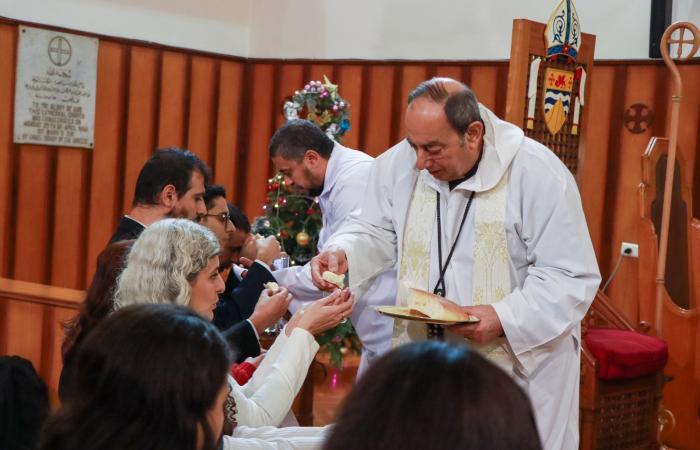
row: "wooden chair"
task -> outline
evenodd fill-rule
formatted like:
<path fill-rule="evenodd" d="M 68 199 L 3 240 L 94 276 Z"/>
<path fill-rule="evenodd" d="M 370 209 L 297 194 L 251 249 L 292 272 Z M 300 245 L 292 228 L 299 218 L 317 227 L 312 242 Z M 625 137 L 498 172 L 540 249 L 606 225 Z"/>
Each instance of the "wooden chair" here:
<path fill-rule="evenodd" d="M 580 449 L 585 450 L 600 449 L 647 449 L 658 448 L 657 439 L 657 413 L 663 387 L 663 375 L 660 370 L 652 374 L 632 379 L 616 380 L 604 380 L 600 378 L 600 364 L 588 347 L 585 341 L 586 335 L 591 328 L 606 328 L 646 333 L 650 328 L 648 324 L 642 323 L 634 326 L 616 311 L 605 294 L 599 291 L 582 324 L 581 384 L 580 397 Z"/>

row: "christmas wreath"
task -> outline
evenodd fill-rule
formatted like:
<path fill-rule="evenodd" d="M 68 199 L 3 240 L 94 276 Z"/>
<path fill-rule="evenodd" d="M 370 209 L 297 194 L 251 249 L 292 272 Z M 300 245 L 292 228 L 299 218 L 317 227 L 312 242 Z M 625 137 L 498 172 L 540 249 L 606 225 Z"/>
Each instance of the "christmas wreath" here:
<path fill-rule="evenodd" d="M 332 139 L 339 142 L 344 134 L 350 129 L 349 116 L 349 105 L 338 93 L 338 86 L 331 83 L 324 74 L 324 82 L 316 81 L 311 81 L 300 91 L 296 91 L 290 100 L 286 101 L 283 107 L 284 114 L 287 120 L 296 119 L 302 117 L 316 124 Z"/>

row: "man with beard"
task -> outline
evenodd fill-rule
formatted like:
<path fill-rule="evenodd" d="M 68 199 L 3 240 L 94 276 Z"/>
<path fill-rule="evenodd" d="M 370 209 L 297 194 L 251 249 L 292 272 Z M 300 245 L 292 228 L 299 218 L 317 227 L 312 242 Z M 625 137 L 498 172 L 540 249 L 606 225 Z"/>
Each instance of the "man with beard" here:
<path fill-rule="evenodd" d="M 121 219 L 109 243 L 129 239 L 136 239 L 147 226 L 165 217 L 185 218 L 197 221 L 206 213 L 204 198 L 205 187 L 210 178 L 210 170 L 203 161 L 190 151 L 172 147 L 156 150 L 143 167 L 137 179 L 131 211 Z"/>
<path fill-rule="evenodd" d="M 294 191 L 318 198 L 323 217 L 323 226 L 319 235 L 318 248 L 322 249 L 329 237 L 349 219 L 351 213 L 360 207 L 372 164 L 373 158 L 362 152 L 347 148 L 333 141 L 319 128 L 307 120 L 291 120 L 278 129 L 270 141 L 269 152 L 276 169 L 283 175 L 287 186 Z M 395 271 L 390 270 L 377 277 L 372 285 L 359 300 L 350 318 L 363 344 L 362 357 L 358 371 L 358 378 L 373 360 L 390 349 L 392 320 L 381 315 L 367 306 L 389 305 L 395 302 Z M 292 311 L 301 307 L 301 303 L 316 300 L 325 295 L 313 285 L 309 264 L 275 271 L 274 275 L 280 285 L 287 287 L 294 298 L 290 307 Z"/>

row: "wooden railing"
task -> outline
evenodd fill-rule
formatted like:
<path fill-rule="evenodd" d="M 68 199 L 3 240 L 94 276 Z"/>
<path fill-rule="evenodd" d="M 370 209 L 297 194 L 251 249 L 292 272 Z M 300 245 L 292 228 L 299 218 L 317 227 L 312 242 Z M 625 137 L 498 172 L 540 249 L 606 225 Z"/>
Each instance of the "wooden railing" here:
<path fill-rule="evenodd" d="M 0 278 L 0 354 L 17 355 L 30 360 L 48 387 L 52 403 L 57 404 L 57 389 L 60 372 L 62 367 L 61 346 L 64 337 L 62 322 L 69 320 L 76 314 L 78 306 L 85 296 L 83 291 Z"/>

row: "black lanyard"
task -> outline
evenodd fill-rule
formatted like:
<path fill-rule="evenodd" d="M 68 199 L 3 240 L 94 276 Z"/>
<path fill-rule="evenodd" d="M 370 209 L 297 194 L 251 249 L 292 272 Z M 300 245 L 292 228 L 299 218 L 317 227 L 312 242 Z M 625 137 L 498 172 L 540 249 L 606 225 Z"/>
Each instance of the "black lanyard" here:
<path fill-rule="evenodd" d="M 445 298 L 446 294 L 446 287 L 444 278 L 447 268 L 452 257 L 466 220 L 475 192 L 472 191 L 463 214 L 459 229 L 443 267 L 442 261 L 442 242 L 440 197 L 440 193 L 436 191 L 436 196 L 437 200 L 436 204 L 438 233 L 437 238 L 438 242 L 439 270 L 439 278 L 432 292 Z"/>

